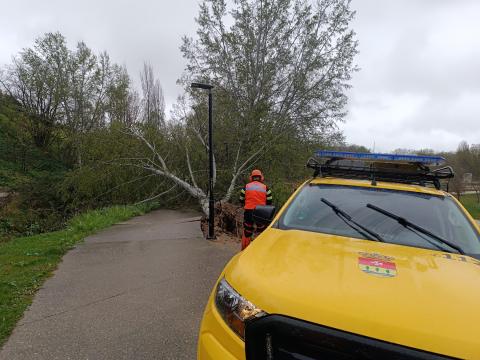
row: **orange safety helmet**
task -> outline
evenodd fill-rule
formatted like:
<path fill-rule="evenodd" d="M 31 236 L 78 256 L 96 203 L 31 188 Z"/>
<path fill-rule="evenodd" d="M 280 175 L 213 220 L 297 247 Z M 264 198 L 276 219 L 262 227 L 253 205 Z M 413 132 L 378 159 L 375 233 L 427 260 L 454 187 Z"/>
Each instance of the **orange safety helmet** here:
<path fill-rule="evenodd" d="M 261 171 L 257 169 L 254 169 L 251 174 L 250 177 L 250 181 L 254 181 L 253 178 L 257 176 L 260 177 L 260 181 L 262 182 L 264 181 L 264 177 Z"/>

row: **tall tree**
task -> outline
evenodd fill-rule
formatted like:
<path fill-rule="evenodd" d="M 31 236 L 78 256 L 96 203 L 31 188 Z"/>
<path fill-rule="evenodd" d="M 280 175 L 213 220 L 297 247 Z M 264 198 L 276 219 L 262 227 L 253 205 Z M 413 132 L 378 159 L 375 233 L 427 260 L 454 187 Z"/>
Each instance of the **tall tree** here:
<path fill-rule="evenodd" d="M 111 123 L 117 122 L 122 124 L 127 127 L 131 126 L 136 120 L 137 122 L 138 115 L 134 109 L 137 105 L 138 97 L 134 89 L 131 89 L 131 81 L 128 73 L 125 67 L 114 66 L 112 80 L 108 88 L 107 94 L 108 100 L 107 106 L 108 112 L 108 118 Z"/>
<path fill-rule="evenodd" d="M 36 40 L 33 47 L 22 50 L 19 55 L 13 58 L 13 63 L 7 67 L 5 76 L 0 80 L 7 93 L 19 102 L 28 115 L 28 128 L 37 146 L 44 148 L 51 142 L 54 129 L 63 115 L 61 104 L 67 90 L 68 82 L 67 70 L 69 55 L 65 38 L 59 33 L 48 33 Z"/>
<path fill-rule="evenodd" d="M 93 130 L 105 127 L 107 123 L 118 121 L 125 124 L 132 122 L 132 117 L 138 117 L 134 110 L 136 98 L 133 92 L 129 89 L 130 79 L 125 68 L 112 63 L 106 51 L 96 55 L 83 42 L 79 42 L 75 50 L 71 51 L 67 48 L 65 39 L 60 33 L 48 33 L 36 40 L 34 46 L 23 50 L 14 58 L 12 64 L 7 67 L 0 81 L 8 94 L 18 101 L 26 115 L 25 119 L 31 136 L 38 147 L 45 148 L 50 144 L 56 132 L 61 135 L 63 152 L 68 163 L 82 165 L 82 144 L 84 135 Z"/>
<path fill-rule="evenodd" d="M 181 49 L 187 61 L 187 67 L 181 82 L 188 86 L 190 81 L 201 79 L 211 82 L 223 93 L 222 97 L 230 111 L 226 120 L 231 133 L 238 139 L 237 149 L 241 149 L 241 164 L 252 161 L 265 150 L 272 142 L 286 134 L 295 139 L 316 139 L 329 134 L 344 117 L 347 98 L 345 94 L 352 72 L 356 69 L 353 63 L 357 43 L 349 26 L 354 14 L 350 9 L 350 0 L 322 0 L 315 3 L 299 0 L 238 0 L 233 8 L 229 8 L 225 0 L 206 0 L 201 3 L 198 19 L 198 40 L 184 37 Z M 238 175 L 247 167 L 235 166 L 230 189 L 233 189 Z M 234 20 L 229 27 L 229 18 Z"/>
<path fill-rule="evenodd" d="M 204 94 L 193 93 L 190 89 L 190 81 L 204 81 L 215 85 L 215 131 L 222 136 L 222 141 L 231 144 L 230 170 L 221 172 L 230 179 L 225 183 L 223 201 L 229 200 L 241 175 L 247 171 L 272 145 L 279 141 L 320 141 L 336 131 L 336 124 L 343 120 L 347 98 L 345 92 L 348 87 L 352 72 L 356 70 L 353 60 L 357 50 L 357 42 L 349 24 L 354 16 L 349 0 L 320 0 L 315 3 L 299 0 L 237 0 L 229 7 L 225 0 L 202 0 L 197 21 L 198 27 L 196 39 L 184 37 L 181 50 L 187 62 L 185 71 L 179 82 L 184 85 L 193 102 L 193 111 L 186 110 L 180 118 L 185 127 L 186 158 L 188 171 L 187 179 L 171 171 L 167 164 L 167 159 L 154 144 L 142 137 L 160 166 L 144 162 L 145 168 L 171 179 L 205 204 L 207 193 L 197 184 L 191 164 L 188 148 L 195 142 L 207 150 L 206 133 L 206 114 Z"/>
<path fill-rule="evenodd" d="M 83 137 L 86 133 L 104 126 L 108 122 L 117 120 L 125 123 L 128 94 L 129 78 L 125 69 L 111 62 L 107 53 L 103 52 L 97 57 L 83 42 L 79 42 L 75 51 L 70 53 L 68 64 L 68 84 L 62 104 L 64 116 L 63 123 L 69 132 L 72 148 L 76 155 L 77 166 L 82 166 L 82 145 Z"/>
<path fill-rule="evenodd" d="M 142 99 L 142 114 L 144 122 L 150 126 L 159 128 L 165 125 L 165 106 L 162 87 L 159 80 L 155 78 L 152 65 L 145 63 L 140 74 L 141 85 L 143 98 Z"/>

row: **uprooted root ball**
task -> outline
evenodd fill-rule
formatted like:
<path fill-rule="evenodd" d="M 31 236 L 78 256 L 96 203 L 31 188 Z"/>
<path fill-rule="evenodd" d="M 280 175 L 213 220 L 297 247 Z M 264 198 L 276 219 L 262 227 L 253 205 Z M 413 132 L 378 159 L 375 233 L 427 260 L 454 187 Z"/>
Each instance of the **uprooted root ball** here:
<path fill-rule="evenodd" d="M 214 218 L 215 232 L 217 236 L 224 234 L 240 239 L 242 235 L 243 213 L 243 208 L 237 205 L 229 203 L 216 203 L 215 208 L 215 214 Z M 201 220 L 201 228 L 204 234 L 208 234 L 208 220 L 206 216 L 203 216 Z"/>

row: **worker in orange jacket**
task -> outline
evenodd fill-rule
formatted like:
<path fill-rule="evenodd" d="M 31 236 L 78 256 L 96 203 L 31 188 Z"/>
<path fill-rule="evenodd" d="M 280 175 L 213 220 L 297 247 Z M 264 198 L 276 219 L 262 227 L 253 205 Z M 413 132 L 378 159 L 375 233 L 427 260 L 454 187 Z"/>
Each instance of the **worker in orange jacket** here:
<path fill-rule="evenodd" d="M 240 196 L 240 201 L 244 207 L 244 216 L 242 242 L 242 250 L 246 248 L 251 242 L 255 225 L 253 217 L 253 211 L 257 205 L 272 205 L 272 193 L 268 186 L 264 184 L 264 177 L 261 171 L 256 169 L 251 172 L 250 181 L 241 191 Z M 265 229 L 265 225 L 261 224 L 256 224 L 258 234 Z"/>

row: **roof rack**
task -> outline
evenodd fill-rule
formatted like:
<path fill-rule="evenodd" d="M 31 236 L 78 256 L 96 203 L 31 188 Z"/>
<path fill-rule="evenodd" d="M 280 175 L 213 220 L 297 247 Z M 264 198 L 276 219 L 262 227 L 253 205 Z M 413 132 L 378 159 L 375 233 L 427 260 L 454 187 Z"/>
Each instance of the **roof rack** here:
<path fill-rule="evenodd" d="M 371 180 L 373 186 L 378 181 L 392 182 L 410 184 L 417 184 L 423 186 L 433 184 L 436 189 L 441 189 L 441 180 L 454 178 L 454 172 L 451 166 L 447 166 L 431 170 L 429 166 L 437 166 L 445 163 L 444 157 L 434 156 L 400 155 L 393 154 L 365 153 L 344 152 L 320 150 L 315 152 L 315 156 L 309 159 L 306 167 L 314 169 L 314 177 L 334 176 L 335 177 Z"/>

